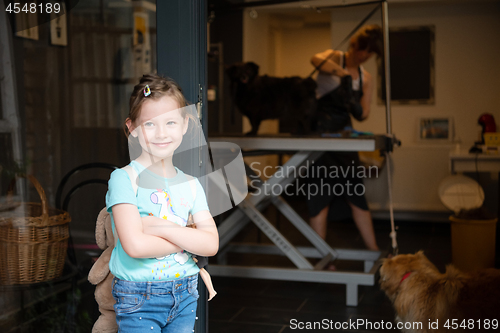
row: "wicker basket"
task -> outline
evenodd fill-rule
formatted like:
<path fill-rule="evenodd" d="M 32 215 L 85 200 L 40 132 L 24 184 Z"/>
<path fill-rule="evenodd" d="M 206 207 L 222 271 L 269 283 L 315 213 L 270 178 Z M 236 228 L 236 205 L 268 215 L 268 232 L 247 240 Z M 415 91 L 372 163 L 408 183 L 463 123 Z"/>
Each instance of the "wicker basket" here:
<path fill-rule="evenodd" d="M 44 190 L 36 179 L 32 175 L 26 176 L 36 188 L 42 203 L 22 203 L 12 210 L 0 212 L 0 284 L 5 285 L 37 283 L 53 279 L 60 276 L 63 271 L 69 235 L 69 229 L 70 215 L 65 211 L 49 208 Z"/>

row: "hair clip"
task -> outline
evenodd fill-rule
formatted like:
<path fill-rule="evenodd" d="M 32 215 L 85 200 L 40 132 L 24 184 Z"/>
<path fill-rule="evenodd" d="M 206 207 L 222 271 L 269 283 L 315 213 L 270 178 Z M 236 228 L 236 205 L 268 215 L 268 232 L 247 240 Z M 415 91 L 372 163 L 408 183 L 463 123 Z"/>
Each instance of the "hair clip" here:
<path fill-rule="evenodd" d="M 145 97 L 146 97 L 150 95 L 151 95 L 151 91 L 149 85 L 146 85 L 143 91 Z"/>

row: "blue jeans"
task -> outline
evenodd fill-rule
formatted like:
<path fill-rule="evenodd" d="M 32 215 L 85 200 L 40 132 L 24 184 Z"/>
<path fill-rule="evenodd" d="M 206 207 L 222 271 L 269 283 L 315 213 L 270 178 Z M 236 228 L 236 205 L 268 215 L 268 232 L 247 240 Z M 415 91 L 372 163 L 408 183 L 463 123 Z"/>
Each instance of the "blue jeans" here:
<path fill-rule="evenodd" d="M 116 302 L 114 306 L 119 332 L 133 333 L 138 332 L 187 333 L 193 332 L 194 325 L 196 317 L 197 301 L 199 297 L 197 289 L 198 279 L 198 274 L 173 281 L 149 282 L 137 282 L 127 281 L 116 278 L 113 279 L 112 288 L 112 293 Z"/>

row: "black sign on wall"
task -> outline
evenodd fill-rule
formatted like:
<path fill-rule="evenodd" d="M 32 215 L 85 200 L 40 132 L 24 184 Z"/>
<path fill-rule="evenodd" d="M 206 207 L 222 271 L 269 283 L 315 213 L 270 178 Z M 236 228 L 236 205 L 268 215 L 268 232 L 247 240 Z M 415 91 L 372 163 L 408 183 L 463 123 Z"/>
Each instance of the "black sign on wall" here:
<path fill-rule="evenodd" d="M 391 28 L 389 32 L 390 62 L 391 88 L 391 98 L 392 104 L 434 104 L 435 98 L 434 92 L 435 72 L 435 30 L 434 26 L 423 26 L 419 27 L 397 28 Z M 378 100 L 379 104 L 385 103 L 385 83 L 383 62 L 379 58 L 378 65 Z"/>

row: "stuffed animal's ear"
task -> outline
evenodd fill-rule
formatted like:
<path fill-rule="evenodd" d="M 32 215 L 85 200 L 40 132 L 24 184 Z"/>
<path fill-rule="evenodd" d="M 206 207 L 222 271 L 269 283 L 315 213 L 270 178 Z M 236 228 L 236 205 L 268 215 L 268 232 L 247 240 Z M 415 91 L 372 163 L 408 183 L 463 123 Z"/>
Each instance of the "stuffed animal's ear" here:
<path fill-rule="evenodd" d="M 110 214 L 108 214 L 105 219 L 104 224 L 106 232 L 107 247 L 109 247 L 113 248 L 115 244 L 114 235 L 112 229 L 111 217 Z"/>
<path fill-rule="evenodd" d="M 106 235 L 105 224 L 106 218 L 110 218 L 110 216 L 106 209 L 107 208 L 103 208 L 99 214 L 96 223 L 96 228 L 95 232 L 96 242 L 99 247 L 100 248 L 104 250 L 108 247 L 106 241 Z"/>

